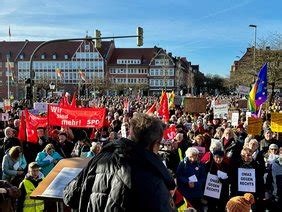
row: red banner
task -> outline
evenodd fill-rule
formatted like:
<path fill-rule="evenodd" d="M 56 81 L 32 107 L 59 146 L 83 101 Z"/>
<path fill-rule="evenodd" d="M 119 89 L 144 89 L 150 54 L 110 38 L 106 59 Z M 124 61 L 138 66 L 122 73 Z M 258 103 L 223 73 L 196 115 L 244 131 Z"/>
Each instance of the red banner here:
<path fill-rule="evenodd" d="M 57 105 L 48 105 L 48 121 L 50 126 L 64 126 L 80 128 L 99 128 L 103 127 L 105 119 L 106 113 L 106 109 L 104 108 L 69 108 L 61 107 Z"/>

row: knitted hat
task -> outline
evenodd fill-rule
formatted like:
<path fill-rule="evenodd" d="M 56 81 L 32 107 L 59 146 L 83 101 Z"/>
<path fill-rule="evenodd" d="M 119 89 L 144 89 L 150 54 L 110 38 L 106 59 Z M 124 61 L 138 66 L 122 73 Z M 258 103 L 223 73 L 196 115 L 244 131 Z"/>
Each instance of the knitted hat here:
<path fill-rule="evenodd" d="M 215 150 L 213 153 L 214 157 L 215 156 L 223 157 L 224 155 L 224 151 L 223 151 L 219 149 L 220 150 Z"/>
<path fill-rule="evenodd" d="M 226 209 L 230 212 L 249 212 L 251 208 L 251 205 L 254 203 L 254 199 L 253 195 L 249 193 L 245 193 L 244 196 L 237 196 L 232 198 L 227 202 Z"/>

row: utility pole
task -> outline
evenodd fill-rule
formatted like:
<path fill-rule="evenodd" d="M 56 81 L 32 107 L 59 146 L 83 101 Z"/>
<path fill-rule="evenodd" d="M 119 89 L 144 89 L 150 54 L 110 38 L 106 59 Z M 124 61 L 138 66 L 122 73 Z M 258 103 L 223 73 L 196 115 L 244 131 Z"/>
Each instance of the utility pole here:
<path fill-rule="evenodd" d="M 254 28 L 254 43 L 253 58 L 253 70 L 254 74 L 256 74 L 256 44 L 257 30 L 257 25 L 250 24 L 249 27 Z M 254 83 L 255 81 L 255 76 L 254 77 Z"/>

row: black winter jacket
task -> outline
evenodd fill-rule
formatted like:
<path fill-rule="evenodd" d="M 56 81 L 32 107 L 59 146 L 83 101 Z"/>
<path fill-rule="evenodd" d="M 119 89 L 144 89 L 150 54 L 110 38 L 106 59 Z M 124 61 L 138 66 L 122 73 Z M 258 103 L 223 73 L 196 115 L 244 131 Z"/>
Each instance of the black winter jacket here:
<path fill-rule="evenodd" d="M 120 140 L 110 143 L 103 148 L 102 152 L 93 158 L 88 165 L 64 190 L 64 203 L 72 208 L 81 211 L 94 211 L 96 212 L 109 211 L 176 211 L 169 190 L 174 189 L 175 185 L 173 179 L 162 162 L 157 155 L 136 145 L 134 142 L 127 139 L 120 139 Z"/>

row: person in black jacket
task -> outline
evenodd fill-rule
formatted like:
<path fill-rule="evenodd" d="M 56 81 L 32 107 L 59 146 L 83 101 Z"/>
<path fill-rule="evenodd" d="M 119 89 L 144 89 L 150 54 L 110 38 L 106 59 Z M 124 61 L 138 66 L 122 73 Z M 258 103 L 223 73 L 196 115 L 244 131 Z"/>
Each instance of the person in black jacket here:
<path fill-rule="evenodd" d="M 172 198 L 169 191 L 175 189 L 175 184 L 173 179 L 157 154 L 163 134 L 164 126 L 159 118 L 138 113 L 134 115 L 130 122 L 130 140 L 124 138 L 107 144 L 98 155 L 93 158 L 85 169 L 72 181 L 67 186 L 64 190 L 64 203 L 73 209 L 80 211 L 161 211 L 176 211 Z"/>

